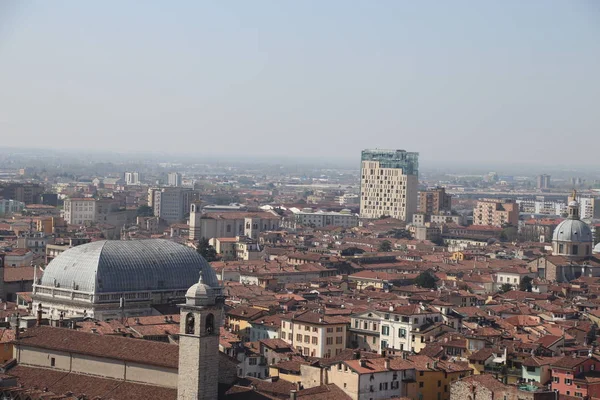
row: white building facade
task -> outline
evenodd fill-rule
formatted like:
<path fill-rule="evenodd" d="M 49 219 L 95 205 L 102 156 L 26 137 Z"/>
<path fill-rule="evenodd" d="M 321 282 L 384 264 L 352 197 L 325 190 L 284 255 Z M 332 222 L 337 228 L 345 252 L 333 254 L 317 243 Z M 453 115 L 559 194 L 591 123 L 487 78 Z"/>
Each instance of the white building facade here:
<path fill-rule="evenodd" d="M 364 150 L 362 154 L 361 173 L 361 185 L 360 218 L 376 218 L 387 216 L 409 222 L 412 220 L 412 215 L 417 211 L 418 195 L 418 153 L 410 153 L 403 150 Z"/>
<path fill-rule="evenodd" d="M 87 225 L 96 221 L 96 200 L 92 198 L 71 198 L 64 200 L 64 206 L 63 210 L 64 214 L 64 219 L 67 224 L 78 225 Z"/>

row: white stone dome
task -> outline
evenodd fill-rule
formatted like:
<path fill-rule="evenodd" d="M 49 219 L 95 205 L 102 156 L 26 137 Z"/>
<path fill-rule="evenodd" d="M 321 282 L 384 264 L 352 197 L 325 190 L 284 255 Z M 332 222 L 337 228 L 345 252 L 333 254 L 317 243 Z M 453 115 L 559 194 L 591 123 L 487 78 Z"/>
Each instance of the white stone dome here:
<path fill-rule="evenodd" d="M 189 305 L 198 306 L 213 305 L 216 303 L 217 297 L 221 295 L 221 288 L 218 286 L 212 287 L 207 284 L 203 282 L 203 277 L 201 273 L 198 283 L 194 284 L 187 290 L 186 295 L 186 304 Z"/>
<path fill-rule="evenodd" d="M 600 254 L 600 243 L 599 243 L 594 247 L 593 252 L 595 254 Z"/>
<path fill-rule="evenodd" d="M 592 232 L 589 226 L 584 222 L 578 219 L 566 219 L 555 228 L 553 235 L 553 241 L 560 242 L 588 243 L 592 243 Z"/>

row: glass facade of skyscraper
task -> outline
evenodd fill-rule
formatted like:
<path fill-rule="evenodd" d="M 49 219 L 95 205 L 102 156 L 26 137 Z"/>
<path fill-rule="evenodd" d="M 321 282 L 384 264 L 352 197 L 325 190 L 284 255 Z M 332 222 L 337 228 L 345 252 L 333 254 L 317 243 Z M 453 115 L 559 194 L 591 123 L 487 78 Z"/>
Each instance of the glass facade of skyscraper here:
<path fill-rule="evenodd" d="M 419 152 L 408 152 L 404 150 L 367 149 L 362 151 L 361 161 L 378 161 L 380 164 L 380 168 L 401 168 L 405 175 L 414 175 L 418 176 L 418 162 Z"/>

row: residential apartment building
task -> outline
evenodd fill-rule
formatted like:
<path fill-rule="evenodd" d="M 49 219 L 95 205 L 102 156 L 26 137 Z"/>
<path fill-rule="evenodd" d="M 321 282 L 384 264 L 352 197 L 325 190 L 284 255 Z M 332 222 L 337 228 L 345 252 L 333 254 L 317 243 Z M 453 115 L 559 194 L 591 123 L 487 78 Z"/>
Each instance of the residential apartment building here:
<path fill-rule="evenodd" d="M 64 200 L 64 205 L 63 210 L 64 214 L 63 218 L 67 224 L 76 225 L 87 225 L 96 221 L 96 200 L 93 198 L 69 198 Z"/>
<path fill-rule="evenodd" d="M 359 219 L 358 215 L 354 214 L 349 210 L 345 209 L 340 212 L 329 212 L 318 210 L 320 211 L 315 212 L 310 208 L 305 208 L 301 211 L 296 209 L 292 210 L 293 214 L 293 221 L 295 225 L 299 225 L 308 226 L 316 228 L 321 228 L 331 226 L 337 226 L 346 228 L 350 228 L 358 226 Z"/>
<path fill-rule="evenodd" d="M 444 188 L 436 187 L 438 188 L 431 189 L 424 191 L 419 192 L 419 212 L 427 214 L 439 214 L 443 212 L 447 212 L 451 211 L 451 195 L 446 193 Z"/>
<path fill-rule="evenodd" d="M 17 242 L 17 248 L 22 249 L 27 249 L 31 251 L 35 254 L 46 255 L 46 245 L 53 244 L 55 239 L 54 236 L 43 234 L 45 233 L 33 233 L 31 234 L 25 235 L 18 237 Z"/>
<path fill-rule="evenodd" d="M 581 219 L 595 219 L 600 218 L 600 198 L 596 198 L 591 196 L 578 196 L 574 199 L 573 196 L 569 196 L 568 203 L 575 200 L 579 203 L 579 214 Z"/>
<path fill-rule="evenodd" d="M 190 210 L 190 205 L 194 202 L 199 200 L 199 192 L 191 188 L 171 187 L 165 188 L 149 189 L 149 198 L 148 202 L 153 208 L 155 215 L 169 224 L 180 222 L 184 220 L 188 211 Z"/>
<path fill-rule="evenodd" d="M 304 355 L 314 357 L 329 358 L 339 354 L 346 348 L 346 340 L 348 323 L 346 318 L 338 316 L 330 316 L 311 311 L 307 311 L 299 315 L 282 317 L 281 328 L 281 339 L 292 345 L 298 351 Z"/>
<path fill-rule="evenodd" d="M 25 207 L 25 203 L 23 202 L 18 201 L 10 199 L 0 199 L 0 216 L 8 214 L 18 213 L 22 211 Z"/>
<path fill-rule="evenodd" d="M 222 260 L 229 261 L 229 260 L 248 261 L 257 260 L 264 257 L 264 253 L 261 249 L 256 240 L 243 236 L 238 236 L 234 238 L 211 238 L 208 243 L 215 248 L 216 252 L 220 255 Z"/>
<path fill-rule="evenodd" d="M 411 221 L 413 214 L 417 211 L 418 193 L 418 153 L 401 150 L 363 150 L 361 162 L 361 185 L 360 218 L 378 218 L 382 216 L 388 216 L 405 221 Z"/>
<path fill-rule="evenodd" d="M 480 199 L 474 208 L 473 215 L 473 225 L 484 225 L 498 227 L 503 227 L 506 223 L 517 227 L 519 218 L 519 207 L 517 203 L 510 199 L 501 200 L 495 199 Z"/>
<path fill-rule="evenodd" d="M 173 172 L 168 174 L 168 185 L 171 186 L 177 187 L 182 186 L 182 175 L 177 172 Z"/>
<path fill-rule="evenodd" d="M 142 180 L 142 174 L 138 172 L 125 172 L 125 181 L 126 185 L 140 185 Z"/>
<path fill-rule="evenodd" d="M 542 174 L 537 176 L 537 188 L 540 189 L 549 189 L 551 185 L 550 180 L 551 182 L 551 176 L 546 174 Z"/>
<path fill-rule="evenodd" d="M 327 371 L 328 382 L 336 385 L 340 388 L 353 400 L 367 400 L 414 397 L 416 376 L 414 364 L 402 358 L 370 358 L 343 361 L 329 367 Z"/>
<path fill-rule="evenodd" d="M 42 185 L 33 183 L 7 182 L 2 182 L 0 185 L 0 197 L 6 199 L 11 199 L 20 202 L 27 204 L 41 204 L 41 196 L 44 191 L 44 187 Z"/>
<path fill-rule="evenodd" d="M 378 353 L 387 350 L 414 351 L 417 338 L 416 333 L 425 325 L 442 321 L 442 314 L 435 309 L 427 309 L 419 305 L 391 307 L 387 310 L 370 311 L 351 315 L 351 341 L 362 344 L 361 348 L 375 350 L 374 345 L 378 342 Z M 422 336 L 418 340 L 425 340 Z"/>
<path fill-rule="evenodd" d="M 199 203 L 193 203 L 191 207 L 189 222 L 190 228 L 189 240 L 196 241 L 203 237 L 207 239 L 216 238 L 224 238 L 228 237 L 233 238 L 237 236 L 245 236 L 257 241 L 261 232 L 278 230 L 281 223 L 281 218 L 277 213 L 269 211 L 261 212 L 242 212 L 238 211 L 224 212 L 213 212 L 201 213 Z"/>

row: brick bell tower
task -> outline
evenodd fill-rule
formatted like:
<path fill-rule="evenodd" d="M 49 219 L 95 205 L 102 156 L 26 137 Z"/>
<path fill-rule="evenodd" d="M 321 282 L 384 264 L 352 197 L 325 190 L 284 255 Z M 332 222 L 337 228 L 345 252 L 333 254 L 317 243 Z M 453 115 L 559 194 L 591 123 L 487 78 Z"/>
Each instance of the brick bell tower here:
<path fill-rule="evenodd" d="M 188 289 L 186 296 L 186 303 L 180 306 L 179 366 L 178 373 L 178 383 L 177 396 L 178 400 L 217 400 L 218 394 L 219 352 L 219 339 L 224 300 L 221 287 L 211 287 L 204 283 L 201 272 L 199 282 Z"/>

